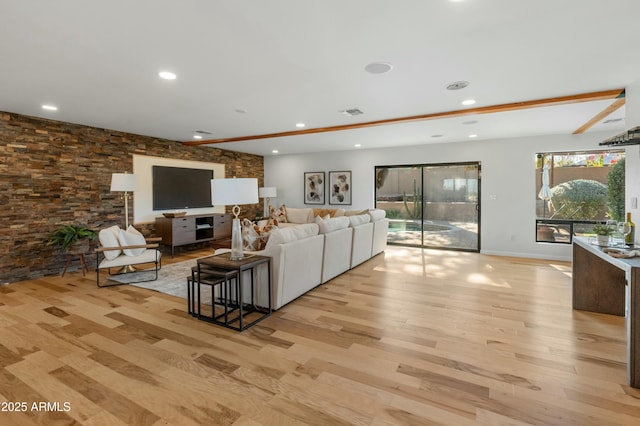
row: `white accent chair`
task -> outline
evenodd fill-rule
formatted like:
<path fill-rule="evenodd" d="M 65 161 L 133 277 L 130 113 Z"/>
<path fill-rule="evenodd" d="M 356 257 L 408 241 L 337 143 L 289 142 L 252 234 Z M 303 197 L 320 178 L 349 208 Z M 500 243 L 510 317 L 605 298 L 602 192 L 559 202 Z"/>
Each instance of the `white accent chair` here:
<path fill-rule="evenodd" d="M 146 272 L 155 272 L 154 277 L 150 279 L 141 279 L 135 282 L 155 281 L 158 276 L 158 271 L 161 267 L 161 252 L 158 248 L 161 238 L 150 238 L 146 239 L 137 231 L 131 227 L 125 231 L 121 230 L 117 225 L 99 231 L 100 246 L 96 250 L 96 283 L 98 287 L 107 287 L 132 283 L 113 281 L 108 284 L 100 283 L 100 271 L 106 270 L 109 277 L 124 274 L 130 274 Z M 136 270 L 134 265 L 148 265 L 146 269 Z M 118 267 L 118 272 L 111 271 Z"/>

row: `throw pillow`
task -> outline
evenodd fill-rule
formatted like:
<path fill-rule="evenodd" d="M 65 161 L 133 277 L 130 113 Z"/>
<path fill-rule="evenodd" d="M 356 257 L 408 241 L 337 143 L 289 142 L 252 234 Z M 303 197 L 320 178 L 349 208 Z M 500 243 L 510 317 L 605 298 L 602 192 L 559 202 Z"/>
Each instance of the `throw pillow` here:
<path fill-rule="evenodd" d="M 287 213 L 286 211 L 286 207 L 283 203 L 277 210 L 271 210 L 273 209 L 270 205 L 270 218 L 272 218 L 276 221 L 276 225 L 278 223 L 288 223 Z"/>
<path fill-rule="evenodd" d="M 126 231 L 120 229 L 119 238 L 120 246 L 144 245 L 147 243 L 143 235 L 137 230 L 133 226 L 129 226 Z M 147 250 L 143 246 L 142 248 L 130 249 L 122 249 L 123 253 L 128 256 L 137 256 L 142 254 Z"/>
<path fill-rule="evenodd" d="M 257 226 L 247 219 L 242 220 L 242 227 L 243 245 L 244 249 L 254 251 L 259 251 L 264 249 L 267 243 L 272 230 L 278 229 L 274 221 L 270 219 L 264 227 Z"/>
<path fill-rule="evenodd" d="M 325 220 L 326 220 L 330 219 L 330 215 L 328 214 L 323 217 L 322 217 L 319 215 L 315 217 L 314 222 L 317 224 Z"/>
<path fill-rule="evenodd" d="M 100 243 L 101 247 L 118 247 L 120 246 L 118 238 L 120 232 L 120 228 L 116 225 L 113 226 L 100 231 L 98 236 Z M 113 260 L 121 254 L 121 249 L 115 250 L 110 250 L 102 252 L 107 260 Z"/>

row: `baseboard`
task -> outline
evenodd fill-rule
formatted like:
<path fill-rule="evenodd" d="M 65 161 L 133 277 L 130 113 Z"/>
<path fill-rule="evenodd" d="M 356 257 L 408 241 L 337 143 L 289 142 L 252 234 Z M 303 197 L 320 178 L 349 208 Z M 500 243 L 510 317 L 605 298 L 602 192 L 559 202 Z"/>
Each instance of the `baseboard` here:
<path fill-rule="evenodd" d="M 528 258 L 540 260 L 563 261 L 568 262 L 572 262 L 572 257 L 562 256 L 552 256 L 540 254 L 524 253 L 513 252 L 497 251 L 485 250 L 481 250 L 480 253 L 482 254 L 509 257 Z"/>

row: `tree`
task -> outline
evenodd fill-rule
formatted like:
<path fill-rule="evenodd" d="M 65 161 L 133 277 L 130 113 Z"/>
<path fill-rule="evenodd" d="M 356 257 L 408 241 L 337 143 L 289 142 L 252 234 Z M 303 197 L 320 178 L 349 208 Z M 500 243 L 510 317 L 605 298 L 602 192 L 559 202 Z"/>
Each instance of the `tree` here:
<path fill-rule="evenodd" d="M 608 192 L 609 210 L 611 218 L 617 221 L 623 221 L 625 218 L 625 159 L 623 158 L 614 165 L 612 166 L 608 175 Z"/>
<path fill-rule="evenodd" d="M 559 184 L 551 189 L 552 195 L 552 202 L 556 209 L 553 219 L 589 220 L 602 219 L 608 210 L 607 187 L 603 184 L 594 180 L 578 179 Z"/>

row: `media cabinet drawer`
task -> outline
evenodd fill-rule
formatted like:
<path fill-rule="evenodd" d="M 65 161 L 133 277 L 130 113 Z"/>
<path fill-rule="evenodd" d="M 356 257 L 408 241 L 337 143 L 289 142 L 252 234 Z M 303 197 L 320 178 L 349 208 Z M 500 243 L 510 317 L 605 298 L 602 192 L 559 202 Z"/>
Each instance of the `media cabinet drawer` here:
<path fill-rule="evenodd" d="M 173 220 L 172 233 L 172 239 L 174 244 L 184 243 L 188 243 L 194 241 L 195 223 L 195 219 L 191 217 L 187 217 L 183 218 L 178 218 Z"/>
<path fill-rule="evenodd" d="M 222 214 L 214 217 L 214 238 L 216 239 L 227 238 L 231 236 L 232 230 L 232 218 L 230 214 Z"/>

